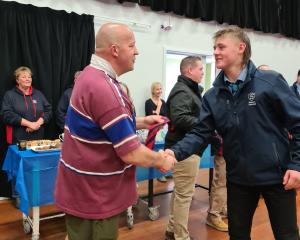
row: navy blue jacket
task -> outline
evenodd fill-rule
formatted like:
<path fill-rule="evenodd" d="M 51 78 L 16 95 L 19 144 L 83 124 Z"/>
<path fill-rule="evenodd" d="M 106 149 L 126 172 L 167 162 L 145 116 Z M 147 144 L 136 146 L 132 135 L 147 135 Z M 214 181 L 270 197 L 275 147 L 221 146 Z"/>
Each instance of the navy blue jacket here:
<path fill-rule="evenodd" d="M 194 153 L 206 144 L 209 137 L 216 130 L 222 136 L 224 143 L 224 155 L 227 165 L 227 180 L 230 182 L 245 185 L 268 185 L 281 183 L 286 170 L 289 169 L 300 171 L 300 102 L 297 98 L 291 91 L 285 79 L 278 73 L 274 71 L 261 71 L 257 69 L 251 61 L 247 65 L 247 76 L 244 82 L 240 84 L 238 92 L 233 96 L 224 82 L 224 71 L 219 74 L 214 83 L 212 88 L 204 94 L 199 124 L 178 143 L 171 148 L 175 153 L 176 158 L 180 159 L 184 159 Z M 287 129 L 293 136 L 293 140 L 289 142 L 287 133 Z"/>
<path fill-rule="evenodd" d="M 44 120 L 45 125 L 51 120 L 52 114 L 52 108 L 50 104 L 45 97 L 39 90 L 32 88 L 32 92 L 28 95 L 24 95 L 16 86 L 14 88 L 6 92 L 3 98 L 1 113 L 3 118 L 3 120 L 6 125 L 7 143 L 15 143 L 20 140 L 35 140 L 44 138 L 44 124 L 37 130 L 32 132 L 26 132 L 26 127 L 21 126 L 21 122 L 22 118 L 32 122 L 37 121 L 41 116 Z"/>

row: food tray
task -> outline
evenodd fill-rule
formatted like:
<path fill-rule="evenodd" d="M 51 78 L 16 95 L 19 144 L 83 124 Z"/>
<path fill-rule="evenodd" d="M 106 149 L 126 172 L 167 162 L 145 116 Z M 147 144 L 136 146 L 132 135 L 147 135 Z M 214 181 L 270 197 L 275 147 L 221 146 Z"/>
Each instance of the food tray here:
<path fill-rule="evenodd" d="M 61 151 L 61 148 L 54 148 L 42 149 L 45 147 L 50 147 L 48 146 L 32 146 L 31 149 L 33 152 L 40 153 L 45 153 L 52 152 Z"/>

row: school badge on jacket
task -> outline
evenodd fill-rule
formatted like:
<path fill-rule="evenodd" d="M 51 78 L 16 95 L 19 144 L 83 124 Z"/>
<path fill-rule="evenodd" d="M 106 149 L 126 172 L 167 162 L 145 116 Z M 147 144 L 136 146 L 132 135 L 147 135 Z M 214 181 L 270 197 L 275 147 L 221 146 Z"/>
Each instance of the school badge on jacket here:
<path fill-rule="evenodd" d="M 254 92 L 250 92 L 248 95 L 248 100 L 249 100 L 248 104 L 249 106 L 253 106 L 256 105 L 255 98 L 255 93 Z"/>

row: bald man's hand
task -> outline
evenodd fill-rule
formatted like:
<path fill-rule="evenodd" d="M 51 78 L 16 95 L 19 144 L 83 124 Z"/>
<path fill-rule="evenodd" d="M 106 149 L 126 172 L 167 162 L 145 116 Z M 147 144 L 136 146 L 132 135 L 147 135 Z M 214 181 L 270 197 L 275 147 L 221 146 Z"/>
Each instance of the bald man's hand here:
<path fill-rule="evenodd" d="M 151 115 L 149 116 L 141 117 L 137 117 L 136 120 L 136 128 L 139 129 L 146 129 L 150 127 L 151 125 L 159 123 L 163 124 L 165 122 L 165 118 L 163 116 L 157 115 Z"/>

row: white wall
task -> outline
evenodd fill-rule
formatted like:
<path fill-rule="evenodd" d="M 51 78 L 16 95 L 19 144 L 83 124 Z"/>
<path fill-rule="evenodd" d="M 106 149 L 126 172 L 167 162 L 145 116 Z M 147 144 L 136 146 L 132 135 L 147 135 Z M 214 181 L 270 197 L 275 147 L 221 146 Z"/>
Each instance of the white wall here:
<path fill-rule="evenodd" d="M 150 96 L 150 84 L 155 81 L 160 81 L 164 83 L 164 78 L 163 62 L 164 64 L 163 51 L 164 47 L 168 46 L 174 49 L 190 52 L 196 52 L 212 54 L 212 34 L 223 26 L 213 23 L 209 23 L 188 19 L 178 16 L 172 15 L 170 20 L 173 27 L 171 31 L 164 31 L 160 29 L 161 24 L 169 23 L 169 14 L 153 12 L 148 8 L 141 7 L 132 3 L 119 4 L 114 0 L 52 0 L 17 0 L 17 2 L 44 7 L 48 7 L 59 10 L 73 11 L 79 14 L 85 13 L 101 17 L 115 18 L 121 20 L 127 20 L 151 25 L 151 29 L 147 32 L 135 31 L 137 46 L 140 53 L 137 59 L 134 71 L 126 74 L 121 77 L 129 86 L 131 90 L 138 115 L 144 115 L 144 101 Z M 296 75 L 300 66 L 299 60 L 300 54 L 300 40 L 288 39 L 278 35 L 265 34 L 249 30 L 249 35 L 252 45 L 252 59 L 257 65 L 264 64 L 268 64 L 275 70 L 282 73 L 283 75 L 290 84 L 296 79 Z M 98 29 L 99 25 L 94 27 Z"/>

